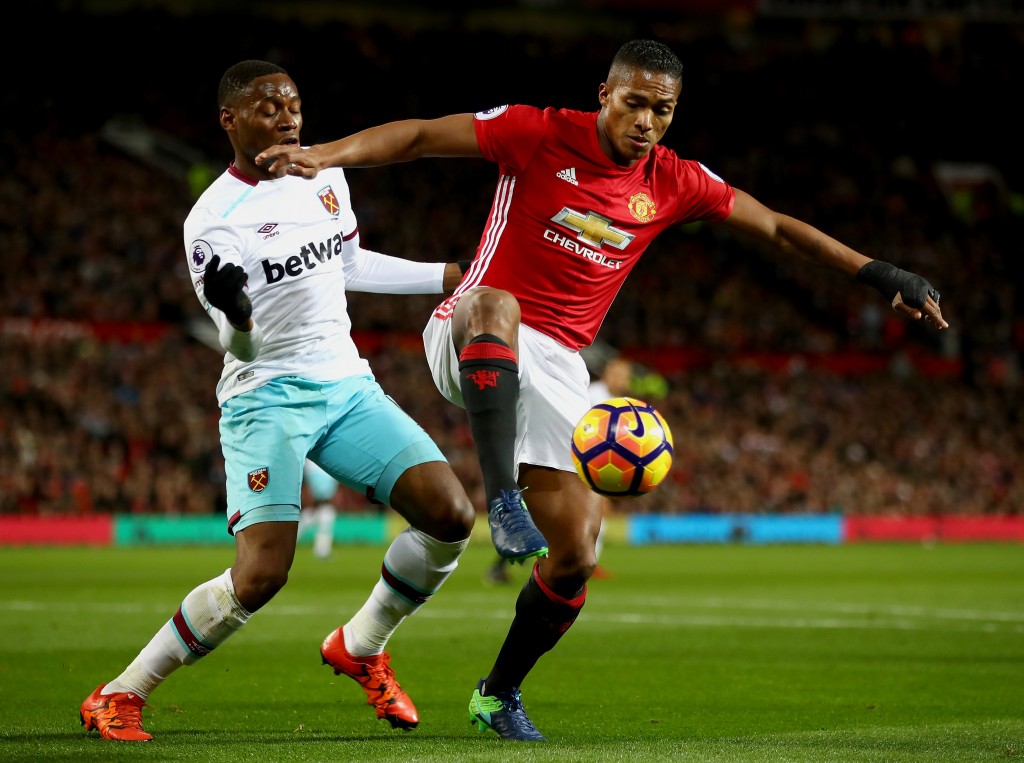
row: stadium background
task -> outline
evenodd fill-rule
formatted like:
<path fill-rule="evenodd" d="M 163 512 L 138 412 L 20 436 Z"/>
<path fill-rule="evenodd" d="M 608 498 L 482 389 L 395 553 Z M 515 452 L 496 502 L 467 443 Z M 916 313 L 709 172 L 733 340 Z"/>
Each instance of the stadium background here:
<path fill-rule="evenodd" d="M 639 362 L 650 374 L 643 392 L 660 406 L 676 432 L 677 456 L 670 480 L 650 496 L 618 506 L 631 515 L 907 519 L 921 533 L 968 518 L 984 519 L 999 537 L 1021 537 L 1024 473 L 1019 397 L 1024 321 L 1020 295 L 1024 176 L 1021 115 L 1011 105 L 1024 60 L 1024 12 L 1014 3 L 538 2 L 485 4 L 258 3 L 44 2 L 25 9 L 26 26 L 53 34 L 19 60 L 8 50 L 8 117 L 2 124 L 0 330 L 0 542 L 16 540 L 33 517 L 70 519 L 71 540 L 115 517 L 128 537 L 141 537 L 130 520 L 156 515 L 221 523 L 224 493 L 214 390 L 221 359 L 204 341 L 206 323 L 184 272 L 180 225 L 198 189 L 231 158 L 216 119 L 216 83 L 227 65 L 248 57 L 278 60 L 295 76 L 304 99 L 304 143 L 324 141 L 381 121 L 483 109 L 509 101 L 592 109 L 611 54 L 628 37 L 656 36 L 674 45 L 685 65 L 683 99 L 665 144 L 702 161 L 733 184 L 871 254 L 925 274 L 940 289 L 951 330 L 940 334 L 896 318 L 872 290 L 761 254 L 742 241 L 699 226 L 667 234 L 648 252 L 602 328 L 602 342 Z M 425 260 L 462 260 L 474 250 L 493 189 L 493 168 L 487 163 L 424 160 L 412 165 L 349 172 L 363 239 L 370 248 Z M 386 390 L 435 436 L 480 507 L 480 479 L 464 414 L 439 398 L 426 373 L 418 333 L 436 299 L 352 295 L 351 310 L 360 342 Z M 350 494 L 345 507 L 358 514 L 370 507 Z M 740 538 L 749 526 L 732 522 L 724 537 Z"/>

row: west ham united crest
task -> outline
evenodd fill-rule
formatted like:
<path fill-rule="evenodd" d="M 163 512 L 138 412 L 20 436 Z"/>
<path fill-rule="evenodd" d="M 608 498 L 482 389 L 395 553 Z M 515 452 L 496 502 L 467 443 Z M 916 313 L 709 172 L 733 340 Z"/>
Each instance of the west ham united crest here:
<path fill-rule="evenodd" d="M 336 196 L 332 188 L 328 186 L 318 191 L 318 196 L 325 209 L 333 216 L 338 216 L 340 213 L 340 205 Z"/>
<path fill-rule="evenodd" d="M 269 467 L 262 467 L 248 473 L 248 486 L 252 492 L 259 493 L 266 489 L 269 483 Z"/>

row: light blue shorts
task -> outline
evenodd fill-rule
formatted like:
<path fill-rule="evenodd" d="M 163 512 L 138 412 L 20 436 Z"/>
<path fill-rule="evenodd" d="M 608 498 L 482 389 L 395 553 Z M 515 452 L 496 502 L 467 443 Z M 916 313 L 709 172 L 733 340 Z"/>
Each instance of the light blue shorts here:
<path fill-rule="evenodd" d="M 220 432 L 226 472 L 228 530 L 231 534 L 255 523 L 270 521 L 298 521 L 301 504 L 301 488 L 305 458 L 313 460 L 334 479 L 379 503 L 388 504 L 395 482 L 408 468 L 426 462 L 447 461 L 430 436 L 389 397 L 371 376 L 358 376 L 332 382 L 318 382 L 298 377 L 281 377 L 251 391 L 232 397 L 221 405 Z"/>

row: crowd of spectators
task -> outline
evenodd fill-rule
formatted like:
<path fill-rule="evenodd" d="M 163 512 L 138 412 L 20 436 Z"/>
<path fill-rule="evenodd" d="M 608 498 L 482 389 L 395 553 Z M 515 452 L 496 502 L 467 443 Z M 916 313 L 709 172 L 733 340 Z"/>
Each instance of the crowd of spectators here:
<path fill-rule="evenodd" d="M 1013 80 L 1021 59 L 1019 30 L 926 25 L 792 24 L 763 29 L 744 26 L 706 34 L 675 29 L 685 65 L 684 98 L 667 142 L 771 205 L 811 222 L 863 251 L 922 273 L 940 289 L 951 330 L 940 334 L 898 318 L 867 288 L 770 258 L 706 225 L 681 229 L 658 241 L 630 279 L 601 330 L 602 341 L 655 365 L 678 350 L 702 349 L 705 362 L 659 366 L 668 390 L 656 401 L 675 430 L 677 453 L 670 479 L 651 495 L 619 505 L 623 510 L 677 512 L 1020 513 L 1024 504 L 1024 424 L 1016 404 L 1024 331 L 1021 304 L 1021 158 L 999 150 L 1009 126 L 989 119 L 984 137 L 968 117 L 987 96 Z M 225 507 L 215 394 L 221 356 L 194 329 L 203 317 L 186 272 L 180 229 L 195 192 L 187 182 L 104 140 L 101 119 L 83 117 L 56 97 L 38 99 L 38 126 L 28 134 L 5 124 L 0 133 L 0 238 L 5 262 L 0 285 L 0 513 L 214 513 Z M 134 106 L 153 130 L 190 144 L 215 167 L 228 159 L 211 104 L 220 71 L 239 57 L 274 57 L 292 70 L 307 101 L 305 141 L 325 140 L 386 119 L 474 110 L 507 101 L 594 109 L 596 88 L 620 39 L 507 36 L 501 49 L 522 62 L 517 80 L 481 90 L 450 87 L 477 52 L 495 49 L 497 33 L 372 27 L 339 29 L 327 24 L 292 51 L 242 39 L 214 71 L 168 70 L 162 83 L 151 68 Z M 424 162 L 348 173 L 363 240 L 370 248 L 423 260 L 461 260 L 474 250 L 495 179 L 490 164 Z M 481 507 L 480 473 L 463 412 L 445 402 L 432 386 L 415 339 L 437 299 L 352 294 L 351 310 L 358 332 L 371 332 L 366 352 L 383 386 L 434 436 Z M 792 361 L 778 367 L 750 360 L 763 356 L 867 355 L 892 359 L 879 370 L 827 371 Z M 417 87 L 408 74 L 427 58 L 451 76 L 441 87 Z M 339 52 L 331 68 L 317 66 L 314 40 L 329 39 Z M 350 72 L 379 72 L 387 95 Z"/>

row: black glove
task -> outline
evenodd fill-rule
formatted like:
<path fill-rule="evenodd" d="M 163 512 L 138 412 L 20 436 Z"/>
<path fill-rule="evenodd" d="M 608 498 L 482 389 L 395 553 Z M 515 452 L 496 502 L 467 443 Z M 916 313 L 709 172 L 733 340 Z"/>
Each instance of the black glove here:
<path fill-rule="evenodd" d="M 938 304 L 940 297 L 939 292 L 923 277 L 896 267 L 884 261 L 874 260 L 861 267 L 856 276 L 857 280 L 872 286 L 882 293 L 895 309 L 901 302 L 916 310 L 922 310 L 929 295 Z"/>
<path fill-rule="evenodd" d="M 206 267 L 204 275 L 204 295 L 209 303 L 223 312 L 231 323 L 236 326 L 245 326 L 252 314 L 252 304 L 243 287 L 247 281 L 247 275 L 241 266 L 230 263 L 219 269 L 220 255 L 214 255 Z"/>

